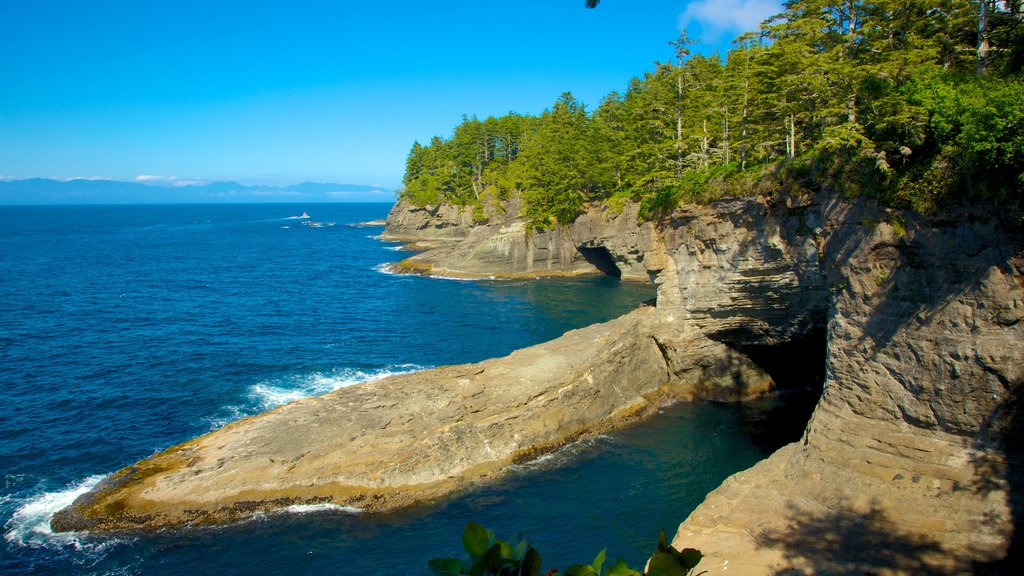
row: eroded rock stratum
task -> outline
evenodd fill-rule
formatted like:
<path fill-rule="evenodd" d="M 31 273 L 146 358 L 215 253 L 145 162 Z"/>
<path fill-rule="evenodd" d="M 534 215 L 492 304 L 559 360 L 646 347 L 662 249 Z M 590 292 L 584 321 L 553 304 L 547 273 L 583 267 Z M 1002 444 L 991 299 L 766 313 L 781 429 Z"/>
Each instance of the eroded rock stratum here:
<path fill-rule="evenodd" d="M 234 423 L 120 471 L 55 518 L 54 528 L 106 530 L 228 521 L 257 511 L 303 502 L 330 502 L 379 511 L 431 499 L 500 473 L 507 464 L 650 413 L 661 402 L 690 398 L 745 399 L 773 389 L 764 352 L 827 329 L 827 352 L 783 359 L 824 369 L 825 390 L 802 440 L 724 482 L 678 529 L 676 544 L 700 547 L 708 556 L 700 567 L 714 574 L 916 573 L 982 570 L 1003 557 L 1019 536 L 1021 477 L 1019 397 L 1024 376 L 1024 242 L 1019 218 L 967 213 L 940 222 L 810 195 L 777 199 L 735 199 L 704 206 L 684 206 L 660 223 L 638 223 L 636 207 L 591 209 L 568 228 L 528 232 L 514 205 L 488 209 L 487 222 L 474 222 L 468 211 L 449 206 L 419 208 L 399 203 L 389 217 L 386 238 L 430 242 L 433 249 L 406 260 L 403 270 L 454 276 L 538 276 L 604 273 L 658 284 L 657 308 L 645 307 L 617 320 L 577 331 L 499 359 L 388 378 L 304 400 Z"/>

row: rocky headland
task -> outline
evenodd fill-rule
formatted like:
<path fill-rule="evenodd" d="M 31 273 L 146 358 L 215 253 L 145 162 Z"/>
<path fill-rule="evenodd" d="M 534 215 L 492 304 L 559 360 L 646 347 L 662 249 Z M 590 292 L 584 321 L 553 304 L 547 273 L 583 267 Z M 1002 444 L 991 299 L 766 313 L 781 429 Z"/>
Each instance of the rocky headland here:
<path fill-rule="evenodd" d="M 591 208 L 571 225 L 548 231 L 528 230 L 515 205 L 489 206 L 484 219 L 456 206 L 415 207 L 399 201 L 389 217 L 383 238 L 418 243 L 423 252 L 397 265 L 399 271 L 455 276 L 527 277 L 602 273 L 657 284 L 657 306 L 483 363 L 442 368 L 356 385 L 236 422 L 120 471 L 53 518 L 56 530 L 118 530 L 225 521 L 294 503 L 332 503 L 379 511 L 429 500 L 500 473 L 506 465 L 650 413 L 662 402 L 682 399 L 740 400 L 767 393 L 781 381 L 816 381 L 824 390 L 802 439 L 723 483 L 679 526 L 675 544 L 700 548 L 707 555 L 700 568 L 714 574 L 884 574 L 963 573 L 993 569 L 1020 541 L 1022 502 L 1019 399 L 1024 375 L 1024 237 L 1020 217 L 971 210 L 929 219 L 823 195 L 785 194 L 680 207 L 661 222 L 639 222 L 636 206 Z"/>

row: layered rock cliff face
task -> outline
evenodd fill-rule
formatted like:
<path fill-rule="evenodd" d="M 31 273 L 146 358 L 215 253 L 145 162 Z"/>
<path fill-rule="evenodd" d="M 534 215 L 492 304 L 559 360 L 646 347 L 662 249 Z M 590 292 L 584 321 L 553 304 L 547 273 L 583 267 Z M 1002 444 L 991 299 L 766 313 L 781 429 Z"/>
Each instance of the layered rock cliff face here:
<path fill-rule="evenodd" d="M 799 374 L 824 384 L 824 391 L 803 439 L 723 483 L 678 529 L 676 544 L 701 548 L 708 556 L 700 567 L 714 574 L 913 573 L 979 570 L 1006 555 L 1022 505 L 1019 398 L 1024 380 L 1024 241 L 1019 220 L 965 213 L 947 221 L 929 221 L 820 197 L 794 195 L 775 199 L 738 199 L 681 208 L 660 224 L 638 222 L 636 209 L 593 208 L 568 227 L 546 232 L 528 231 L 513 206 L 489 210 L 486 224 L 453 207 L 416 208 L 399 203 L 389 218 L 386 238 L 448 241 L 405 262 L 400 269 L 454 276 L 535 276 L 604 273 L 658 284 L 658 306 L 499 359 L 355 386 L 239 422 L 127 469 L 56 517 L 54 527 L 103 529 L 218 521 L 294 502 L 325 501 L 382 509 L 430 498 L 497 473 L 510 461 L 625 421 L 668 399 L 741 399 L 761 394 Z M 314 445 L 288 439 L 309 431 Z M 195 495 L 216 485 L 209 498 Z"/>
<path fill-rule="evenodd" d="M 562 234 L 578 249 L 606 249 L 614 262 L 643 267 L 659 286 L 658 309 L 663 323 L 661 339 L 672 357 L 674 332 L 683 343 L 708 339 L 749 355 L 763 366 L 805 364 L 811 374 L 824 369 L 824 392 L 802 441 L 786 447 L 761 464 L 726 481 L 679 527 L 675 544 L 701 548 L 709 555 L 700 568 L 716 573 L 768 574 L 955 573 L 999 569 L 998 560 L 1019 549 L 1024 474 L 1022 470 L 1020 398 L 1024 376 L 1024 242 L 1020 219 L 965 212 L 934 220 L 881 210 L 865 202 L 844 202 L 826 197 L 792 196 L 773 201 L 731 200 L 708 206 L 683 206 L 657 228 L 635 224 L 635 213 L 589 212 Z M 478 274 L 493 274 L 490 262 L 466 263 L 473 255 L 457 248 L 421 254 L 417 260 Z M 813 338 L 827 328 L 827 346 L 792 346 Z"/>
<path fill-rule="evenodd" d="M 743 399 L 765 394 L 776 386 L 769 374 L 728 344 L 706 337 L 695 324 L 678 315 L 674 309 L 642 308 L 620 319 L 573 332 L 547 343 L 521 350 L 509 356 L 472 365 L 448 367 L 351 386 L 320 397 L 305 399 L 235 423 L 120 470 L 53 518 L 55 530 L 117 530 L 221 522 L 298 503 L 331 503 L 379 512 L 428 500 L 500 473 L 508 464 L 555 448 L 582 436 L 598 433 L 654 411 L 660 404 L 684 398 Z M 644 263 L 644 272 L 671 268 L 671 261 L 651 224 L 637 225 L 635 208 L 617 215 L 598 211 L 581 220 L 587 227 L 546 236 L 566 254 L 578 253 L 576 246 L 609 253 L 603 262 Z M 479 245 L 496 246 L 504 236 L 527 247 L 521 223 L 511 218 L 507 223 L 472 227 L 457 247 L 479 255 Z M 757 265 L 745 256 L 748 247 L 735 246 L 742 275 L 757 276 Z M 419 229 L 426 213 L 444 214 L 446 209 L 424 212 L 410 208 L 417 216 L 395 218 Z M 498 259 L 476 261 L 479 270 L 502 262 Z M 436 239 L 436 230 L 428 225 L 427 239 Z M 452 253 L 446 248 L 429 252 L 435 255 Z M 782 257 L 770 265 L 775 275 Z"/>
<path fill-rule="evenodd" d="M 831 295 L 825 390 L 801 442 L 783 448 L 764 462 L 725 481 L 679 528 L 675 543 L 699 547 L 710 554 L 701 567 L 713 573 L 772 574 L 951 573 L 988 571 L 1020 537 L 1021 459 L 1020 395 L 1024 378 L 1024 247 L 1019 220 L 1007 222 L 993 216 L 964 213 L 945 221 L 929 221 L 833 202 L 821 206 L 823 259 Z"/>
<path fill-rule="evenodd" d="M 454 241 L 463 239 L 474 226 L 471 212 L 463 207 L 450 205 L 439 205 L 418 207 L 409 203 L 405 200 L 398 200 L 387 217 L 383 239 L 401 241 L 429 241 L 433 240 Z"/>
<path fill-rule="evenodd" d="M 650 245 L 652 228 L 637 226 L 637 206 L 627 206 L 623 211 L 593 210 L 584 214 L 571 226 L 558 227 L 552 230 L 531 230 L 518 215 L 519 204 L 511 201 L 498 208 L 491 206 L 486 210 L 486 223 L 467 220 L 468 208 L 457 214 L 454 207 L 413 207 L 400 200 L 391 213 L 382 239 L 414 242 L 432 249 L 426 253 L 411 257 L 394 266 L 395 271 L 454 277 L 480 278 L 484 277 L 505 278 L 551 276 L 578 276 L 590 274 L 609 274 L 628 280 L 648 281 L 647 269 L 641 264 L 645 248 Z M 461 241 L 439 245 L 435 241 L 442 232 L 446 239 L 457 239 Z M 469 225 L 455 225 L 458 221 Z"/>

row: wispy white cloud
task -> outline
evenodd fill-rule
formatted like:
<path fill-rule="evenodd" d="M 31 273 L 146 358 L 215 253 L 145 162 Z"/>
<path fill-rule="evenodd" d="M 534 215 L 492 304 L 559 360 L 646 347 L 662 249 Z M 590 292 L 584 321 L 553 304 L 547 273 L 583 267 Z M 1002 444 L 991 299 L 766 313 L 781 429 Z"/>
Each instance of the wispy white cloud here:
<path fill-rule="evenodd" d="M 342 199 L 356 197 L 362 197 L 367 195 L 380 196 L 387 196 L 394 195 L 393 191 L 378 189 L 371 189 L 373 190 L 359 191 L 336 191 L 326 192 L 325 195 L 333 199 Z"/>
<path fill-rule="evenodd" d="M 204 180 L 190 179 L 180 179 L 173 182 L 173 186 L 177 187 L 192 186 L 192 185 L 199 186 L 204 185 L 210 183 Z"/>
<path fill-rule="evenodd" d="M 679 17 L 680 26 L 690 31 L 698 29 L 702 42 L 715 42 L 757 29 L 760 23 L 769 17 L 782 11 L 782 3 L 775 0 L 694 0 L 688 4 Z"/>
<path fill-rule="evenodd" d="M 135 177 L 133 181 L 141 183 L 167 186 L 182 187 L 193 185 L 200 185 L 207 184 L 207 181 L 195 179 L 181 179 L 175 176 L 167 176 L 143 174 Z"/>

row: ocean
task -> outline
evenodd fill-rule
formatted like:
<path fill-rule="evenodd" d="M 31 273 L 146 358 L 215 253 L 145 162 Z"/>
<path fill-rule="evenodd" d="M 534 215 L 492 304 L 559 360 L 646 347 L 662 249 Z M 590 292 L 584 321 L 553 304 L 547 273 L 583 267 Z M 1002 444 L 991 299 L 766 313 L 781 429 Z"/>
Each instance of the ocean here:
<path fill-rule="evenodd" d="M 305 507 L 225 526 L 128 535 L 52 534 L 48 519 L 105 475 L 179 442 L 288 401 L 393 374 L 494 357 L 559 336 L 567 330 L 617 317 L 654 296 L 654 287 L 604 277 L 568 280 L 466 281 L 387 274 L 382 265 L 405 257 L 398 244 L 377 240 L 382 227 L 357 224 L 386 217 L 390 204 L 251 205 L 0 207 L 0 479 L 0 574 L 147 575 L 200 574 L 426 574 L 428 558 L 459 555 L 461 531 L 468 520 L 480 522 L 506 540 L 520 533 L 537 546 L 546 568 L 590 560 L 603 548 L 639 567 L 655 546 L 660 528 L 670 533 L 724 478 L 757 462 L 779 446 L 797 438 L 806 420 L 806 403 L 769 400 L 743 404 L 677 404 L 630 428 L 573 444 L 530 463 L 513 467 L 502 480 L 423 506 L 384 516 Z M 303 226 L 297 216 L 306 211 L 324 227 Z"/>

